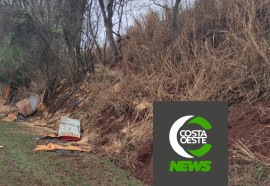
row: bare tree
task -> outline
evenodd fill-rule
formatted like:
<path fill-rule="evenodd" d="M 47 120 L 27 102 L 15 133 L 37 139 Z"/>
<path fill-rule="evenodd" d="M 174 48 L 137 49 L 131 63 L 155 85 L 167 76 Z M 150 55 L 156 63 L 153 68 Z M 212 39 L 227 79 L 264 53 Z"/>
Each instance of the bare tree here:
<path fill-rule="evenodd" d="M 73 73 L 74 77 L 78 77 L 79 72 L 83 66 L 81 58 L 81 43 L 82 37 L 83 17 L 84 13 L 87 2 L 87 0 L 70 0 L 68 1 L 62 1 L 62 6 L 61 10 L 62 16 L 62 25 L 64 37 L 68 47 L 69 51 L 70 54 L 73 60 L 73 64 L 71 70 Z"/>
<path fill-rule="evenodd" d="M 163 5 L 159 3 L 155 0 L 152 0 L 154 4 L 168 10 L 168 9 L 172 11 L 172 30 L 173 40 L 177 39 L 178 35 L 178 18 L 177 20 L 179 10 L 179 6 L 181 2 L 181 0 L 175 0 L 173 7 L 174 8 L 170 8 L 166 5 Z"/>
<path fill-rule="evenodd" d="M 112 20 L 113 16 L 113 13 L 115 2 L 114 0 L 109 0 L 106 7 L 105 6 L 104 0 L 98 0 L 99 2 L 100 8 L 103 16 L 104 24 L 106 29 L 106 33 L 109 43 L 110 48 L 113 56 L 112 65 L 115 65 L 116 62 L 120 60 L 120 56 L 118 51 L 117 48 L 113 35 L 113 24 Z"/>
<path fill-rule="evenodd" d="M 112 58 L 111 65 L 113 66 L 122 59 L 121 51 L 118 50 L 117 44 L 114 38 L 113 34 L 117 35 L 118 38 L 121 38 L 120 31 L 120 29 L 122 25 L 122 20 L 124 8 L 130 0 L 117 0 L 119 1 L 113 0 L 107 0 L 106 6 L 105 4 L 105 0 L 98 0 L 103 18 L 105 27 L 106 29 L 106 36 L 108 40 L 111 52 L 112 52 Z M 114 12 L 117 11 L 118 15 L 118 22 L 114 24 L 118 24 L 118 26 L 117 33 L 113 31 L 113 27 L 114 25 L 113 20 Z"/>
<path fill-rule="evenodd" d="M 91 0 L 88 5 L 87 8 L 86 18 L 87 32 L 86 34 L 89 40 L 91 40 L 93 44 L 94 44 L 96 48 L 95 48 L 100 62 L 104 65 L 105 65 L 105 60 L 104 56 L 102 59 L 102 53 L 101 48 L 98 41 L 98 32 L 100 31 L 99 28 L 100 17 L 101 17 L 99 9 L 99 5 L 95 3 L 97 1 L 93 1 Z M 88 52 L 91 52 L 90 48 L 88 48 Z"/>
<path fill-rule="evenodd" d="M 172 29 L 173 39 L 175 40 L 178 36 L 178 22 L 177 18 L 179 10 L 179 5 L 181 2 L 181 0 L 176 0 L 173 8 L 173 14 L 172 25 Z"/>

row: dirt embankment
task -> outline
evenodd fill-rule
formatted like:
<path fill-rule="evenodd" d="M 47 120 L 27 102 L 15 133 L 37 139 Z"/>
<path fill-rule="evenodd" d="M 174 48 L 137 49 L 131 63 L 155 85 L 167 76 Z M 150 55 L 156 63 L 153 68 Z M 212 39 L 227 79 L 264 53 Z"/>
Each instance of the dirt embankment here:
<path fill-rule="evenodd" d="M 263 100 L 265 101 L 260 101 L 255 104 L 251 105 L 243 104 L 239 105 L 235 108 L 231 108 L 230 111 L 228 130 L 229 134 L 229 146 L 228 150 L 229 154 L 229 185 L 269 185 L 270 181 L 270 139 L 270 105 L 268 99 Z"/>
<path fill-rule="evenodd" d="M 44 113 L 39 113 L 28 119 L 28 122 L 38 126 L 48 127 L 57 130 L 59 126 L 60 117 L 65 116 L 73 118 L 80 119 L 81 123 L 81 130 L 82 138 L 81 143 L 89 145 L 94 152 L 106 157 L 119 166 L 131 172 L 146 183 L 152 183 L 152 153 L 153 149 L 152 136 L 152 106 L 151 102 L 138 98 L 136 94 L 140 94 L 138 86 L 129 85 L 128 81 L 110 81 L 110 79 L 116 79 L 111 70 L 109 75 L 108 73 L 104 81 L 102 77 L 98 78 L 96 74 L 95 79 L 91 75 L 87 76 L 84 82 L 73 87 L 66 85 L 64 81 L 57 89 L 55 96 L 49 104 Z M 133 88 L 127 88 L 128 85 Z M 127 95 L 131 93 L 133 95 Z"/>
<path fill-rule="evenodd" d="M 146 127 L 144 122 L 149 122 L 148 125 L 151 125 L 152 120 L 152 116 L 146 120 L 145 119 L 151 110 L 146 102 L 134 102 L 131 104 L 125 105 L 122 110 L 118 110 L 108 103 L 106 108 L 100 110 L 96 115 L 92 113 L 90 108 L 89 113 L 84 113 L 86 105 L 93 105 L 89 102 L 91 101 L 95 102 L 97 100 L 90 99 L 83 106 L 76 109 L 72 115 L 74 117 L 78 117 L 82 119 L 83 127 L 84 131 L 83 136 L 87 138 L 87 142 L 93 145 L 93 147 L 98 154 L 108 157 L 115 163 L 125 169 L 132 171 L 140 179 L 147 183 L 152 183 L 152 154 L 153 150 L 152 135 L 152 127 Z M 256 158 L 266 160 L 266 157 L 270 157 L 270 104 L 266 101 L 262 101 L 253 105 L 243 104 L 245 106 L 237 106 L 242 108 L 230 108 L 229 125 L 228 124 L 229 136 L 229 159 L 230 165 L 236 162 L 241 165 L 248 162 L 243 158 L 247 155 L 239 156 L 239 144 L 243 144 Z M 86 123 L 87 121 L 91 121 L 91 123 Z M 73 97 L 68 100 L 74 99 Z M 146 132 L 147 136 L 144 135 Z"/>
<path fill-rule="evenodd" d="M 75 88 L 69 87 L 64 84 L 59 87 L 53 100 L 44 113 L 38 113 L 33 117 L 29 118 L 29 122 L 39 126 L 48 127 L 57 130 L 61 116 L 65 116 L 80 119 L 82 124 L 82 138 L 81 142 L 90 146 L 98 154 L 106 157 L 119 166 L 132 172 L 139 178 L 147 183 L 152 183 L 152 155 L 153 151 L 152 134 L 152 104 L 148 101 L 142 99 L 124 100 L 118 99 L 125 96 L 118 94 L 125 94 L 122 89 L 129 85 L 125 82 L 93 82 L 86 79 L 85 82 Z M 230 110 L 228 130 L 229 130 L 229 160 L 230 164 L 238 163 L 242 164 L 246 163 L 245 156 L 239 147 L 247 148 L 258 161 L 266 161 L 266 157 L 270 157 L 270 104 L 266 101 L 260 101 L 252 106 L 245 104 L 236 108 L 231 107 Z"/>
<path fill-rule="evenodd" d="M 269 101 L 263 101 L 258 103 L 253 106 L 243 106 L 242 109 L 235 109 L 231 111 L 231 117 L 230 115 L 228 130 L 229 128 L 229 150 L 236 150 L 238 145 L 243 146 L 258 158 L 263 158 L 265 162 L 265 157 L 270 157 L 270 106 Z M 234 151 L 230 151 L 229 155 L 230 160 L 234 161 L 238 160 L 240 161 L 242 160 L 234 156 Z"/>

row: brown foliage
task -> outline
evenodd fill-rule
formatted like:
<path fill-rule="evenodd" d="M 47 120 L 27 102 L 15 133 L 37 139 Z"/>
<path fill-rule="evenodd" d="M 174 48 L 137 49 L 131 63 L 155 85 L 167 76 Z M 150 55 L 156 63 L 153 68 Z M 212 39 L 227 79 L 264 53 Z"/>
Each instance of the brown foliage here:
<path fill-rule="evenodd" d="M 199 100 L 227 100 L 232 106 L 244 102 L 252 103 L 269 95 L 270 85 L 270 69 L 269 65 L 270 43 L 270 2 L 266 0 L 259 1 L 249 0 L 223 0 L 219 1 L 213 0 L 197 1 L 192 9 L 182 10 L 179 15 L 179 35 L 176 40 L 172 40 L 171 23 L 170 13 L 166 12 L 161 16 L 152 12 L 136 21 L 132 27 L 128 28 L 127 33 L 129 39 L 124 41 L 123 52 L 123 65 L 126 76 L 122 81 L 116 81 L 117 72 L 101 67 L 96 67 L 96 74 L 87 77 L 79 90 L 88 90 L 84 97 L 82 106 L 74 113 L 74 117 L 81 118 L 85 133 L 91 134 L 89 141 L 96 144 L 97 150 L 109 155 L 117 163 L 131 170 L 147 182 L 151 182 L 152 164 L 151 158 L 152 154 L 151 149 L 153 113 L 152 101 L 163 100 L 168 101 Z"/>

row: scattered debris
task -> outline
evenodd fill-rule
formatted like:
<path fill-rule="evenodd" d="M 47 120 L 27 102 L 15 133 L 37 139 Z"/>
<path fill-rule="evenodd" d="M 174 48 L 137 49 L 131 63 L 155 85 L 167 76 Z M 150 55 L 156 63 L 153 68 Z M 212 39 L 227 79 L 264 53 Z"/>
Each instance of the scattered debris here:
<path fill-rule="evenodd" d="M 36 138 L 39 139 L 58 139 L 64 141 L 78 141 L 81 139 L 80 132 L 80 120 L 76 119 L 73 119 L 65 117 L 61 117 L 59 129 L 58 127 L 58 136 L 54 134 L 46 134 L 43 136 Z"/>
<path fill-rule="evenodd" d="M 44 98 L 42 98 L 40 101 L 39 105 L 38 106 L 38 112 L 43 112 L 46 108 L 46 106 L 44 104 L 42 99 Z"/>
<path fill-rule="evenodd" d="M 83 149 L 75 146 L 70 145 L 68 146 L 63 146 L 51 143 L 50 143 L 46 145 L 37 145 L 37 147 L 33 150 L 36 151 L 50 151 L 61 150 L 76 151 L 86 152 L 90 152 L 90 150 Z"/>
<path fill-rule="evenodd" d="M 3 119 L 3 121 L 7 121 L 8 122 L 17 120 L 17 115 L 13 114 L 9 114 L 8 116 Z"/>
<path fill-rule="evenodd" d="M 44 105 L 44 100 L 45 90 L 44 93 L 40 95 L 40 102 L 38 106 L 38 112 L 43 112 L 46 108 L 45 103 Z"/>
<path fill-rule="evenodd" d="M 46 134 L 43 136 L 38 137 L 35 139 L 56 139 L 59 137 L 57 135 L 53 134 Z"/>
<path fill-rule="evenodd" d="M 43 102 L 41 102 L 38 107 L 38 112 L 42 112 L 45 111 L 46 107 Z"/>
<path fill-rule="evenodd" d="M 38 110 L 38 106 L 39 106 L 40 99 L 38 95 L 34 96 L 31 97 L 27 98 L 26 98 L 16 103 L 17 108 L 18 108 L 20 113 L 25 117 L 32 115 L 32 114 Z"/>
<path fill-rule="evenodd" d="M 26 98 L 16 103 L 17 108 L 18 108 L 20 113 L 24 116 L 25 116 L 25 117 L 30 115 L 33 114 L 34 111 L 31 105 L 31 103 L 28 98 Z"/>
<path fill-rule="evenodd" d="M 58 136 L 60 140 L 69 141 L 76 141 L 80 140 L 80 120 L 67 118 L 68 117 L 61 117 L 60 124 L 58 132 Z"/>
<path fill-rule="evenodd" d="M 17 121 L 21 121 L 19 120 L 24 121 L 27 119 L 24 115 L 23 117 L 23 114 L 19 113 L 17 115 Z"/>
<path fill-rule="evenodd" d="M 28 98 L 30 102 L 31 106 L 33 110 L 33 112 L 35 112 L 39 109 L 38 108 L 40 102 L 40 98 L 39 95 L 36 95 Z"/>

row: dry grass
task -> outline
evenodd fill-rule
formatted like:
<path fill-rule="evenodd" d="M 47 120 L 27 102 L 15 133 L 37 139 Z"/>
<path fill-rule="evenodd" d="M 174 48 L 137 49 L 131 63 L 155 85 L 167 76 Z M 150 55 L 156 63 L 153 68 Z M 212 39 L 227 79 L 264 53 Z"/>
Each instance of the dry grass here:
<path fill-rule="evenodd" d="M 231 151 L 233 156 L 231 157 L 235 162 L 229 166 L 229 185 L 260 185 L 264 186 L 269 185 L 270 175 L 270 158 L 268 157 L 263 156 L 256 152 L 252 152 L 247 145 L 246 145 L 240 141 L 239 141 L 235 143 L 235 148 L 229 150 Z"/>
<path fill-rule="evenodd" d="M 270 0 L 257 1 L 253 0 L 223 0 L 219 1 L 213 0 L 196 1 L 195 8 L 184 10 L 179 14 L 179 22 L 180 28 L 177 40 L 172 41 L 170 32 L 171 12 L 166 12 L 161 16 L 153 12 L 139 18 L 132 27 L 128 28 L 127 33 L 129 37 L 125 42 L 123 49 L 123 64 L 126 76 L 121 82 L 116 79 L 117 72 L 102 67 L 96 68 L 96 74 L 87 76 L 80 90 L 87 90 L 82 109 L 76 112 L 74 116 L 81 119 L 85 133 L 91 133 L 91 141 L 96 142 L 105 136 L 109 138 L 108 142 L 100 147 L 114 158 L 120 160 L 122 164 L 136 170 L 134 162 L 138 161 L 138 151 L 144 147 L 145 142 L 152 138 L 152 102 L 159 100 L 169 101 L 184 100 L 227 100 L 231 106 L 246 102 L 252 103 L 269 95 L 270 85 Z M 254 153 L 250 152 L 243 144 L 238 143 L 237 157 L 268 167 L 269 163 L 267 159 L 255 157 Z M 113 124 L 115 128 L 119 127 L 119 129 L 106 135 L 97 124 L 101 120 L 105 113 L 109 113 L 111 117 L 102 123 Z M 236 185 L 244 182 L 238 180 Z"/>
<path fill-rule="evenodd" d="M 269 12 L 265 17 L 265 21 L 261 22 L 259 18 L 254 15 L 256 10 L 263 6 L 265 10 L 270 8 L 269 1 L 260 1 L 261 5 L 256 5 L 250 1 L 227 1 L 219 7 L 214 5 L 215 1 L 207 1 L 207 5 L 212 8 L 208 15 L 206 10 L 201 7 L 204 4 L 202 0 L 196 8 L 189 11 L 186 11 L 179 15 L 181 28 L 179 37 L 177 41 L 171 42 L 169 46 L 164 46 L 164 42 L 168 39 L 164 33 L 170 33 L 167 19 L 163 20 L 153 13 L 142 19 L 142 23 L 138 23 L 128 31 L 130 38 L 127 44 L 126 51 L 125 65 L 129 74 L 138 73 L 146 81 L 155 80 L 155 85 L 151 91 L 151 98 L 154 100 L 227 100 L 232 103 L 243 100 L 254 101 L 259 97 L 264 95 L 269 88 L 269 54 L 270 50 L 269 43 L 269 26 L 265 28 L 270 18 Z M 176 56 L 176 65 L 172 62 Z M 152 37 L 149 33 L 153 32 Z"/>
<path fill-rule="evenodd" d="M 270 169 L 270 158 L 268 157 L 263 156 L 258 153 L 254 152 L 251 151 L 248 146 L 243 143 L 241 141 L 235 142 L 235 149 L 231 151 L 234 153 L 232 158 L 236 160 L 244 160 L 242 161 L 257 163 L 262 165 L 266 168 Z"/>
<path fill-rule="evenodd" d="M 269 94 L 270 86 L 270 68 L 269 64 L 270 46 L 270 2 L 266 0 L 260 1 L 246 0 L 236 1 L 232 0 L 221 1 L 210 0 L 206 1 L 198 1 L 193 9 L 182 11 L 179 17 L 180 32 L 177 41 L 171 41 L 170 26 L 170 12 L 165 12 L 162 18 L 157 14 L 152 12 L 138 20 L 128 31 L 129 39 L 125 41 L 125 45 L 123 51 L 124 55 L 125 79 L 117 83 L 113 82 L 114 76 L 110 76 L 105 69 L 101 79 L 92 80 L 90 89 L 94 97 L 89 106 L 91 113 L 89 127 L 94 126 L 103 111 L 112 111 L 112 116 L 116 125 L 120 123 L 128 108 L 132 109 L 133 115 L 137 118 L 127 121 L 120 131 L 109 135 L 110 141 L 104 147 L 107 153 L 117 155 L 121 154 L 122 162 L 132 167 L 131 163 L 136 158 L 138 150 L 152 135 L 152 101 L 157 100 L 171 101 L 180 100 L 227 100 L 232 106 L 243 101 L 252 103 Z M 242 146 L 241 152 L 245 152 L 240 158 L 254 160 L 252 153 Z M 102 69 L 98 71 L 96 77 L 103 73 Z M 143 109 L 133 109 L 144 105 Z M 100 138 L 99 133 L 95 137 Z M 255 161 L 264 165 L 261 161 Z"/>
<path fill-rule="evenodd" d="M 268 167 L 267 169 L 264 165 L 256 163 L 250 163 L 248 164 L 235 164 L 230 166 L 229 169 L 229 178 L 228 176 L 230 186 L 244 186 L 242 185 L 248 186 L 252 186 L 256 185 L 261 186 L 268 186 L 269 184 L 270 175 L 270 171 Z"/>

